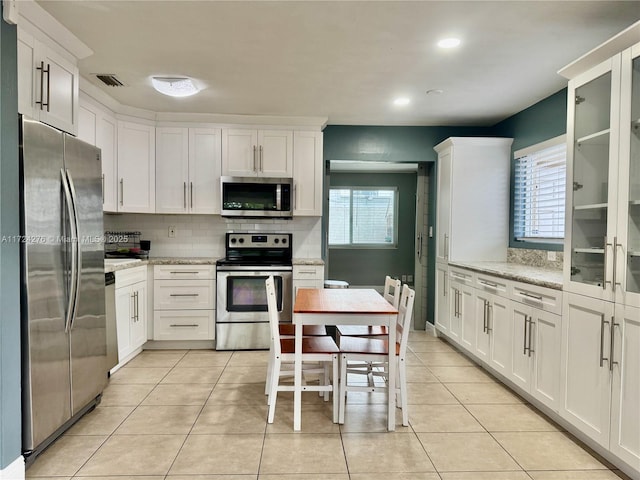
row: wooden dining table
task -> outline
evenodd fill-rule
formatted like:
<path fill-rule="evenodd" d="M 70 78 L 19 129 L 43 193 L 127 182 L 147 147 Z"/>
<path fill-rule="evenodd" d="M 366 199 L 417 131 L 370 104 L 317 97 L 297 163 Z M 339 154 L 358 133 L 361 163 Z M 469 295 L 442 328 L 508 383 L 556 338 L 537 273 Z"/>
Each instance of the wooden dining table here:
<path fill-rule="evenodd" d="M 300 288 L 297 292 L 293 309 L 293 322 L 295 326 L 294 383 L 294 431 L 301 430 L 301 401 L 304 388 L 302 381 L 302 339 L 303 325 L 381 325 L 389 327 L 389 345 L 396 345 L 396 325 L 398 310 L 389 303 L 375 289 L 359 289 L 355 288 L 341 289 L 318 289 Z M 388 431 L 395 431 L 395 389 L 391 387 L 387 390 L 388 396 Z M 388 384 L 392 386 L 396 384 L 397 369 L 390 367 L 389 372 Z M 334 385 L 333 395 L 338 395 L 337 379 L 333 379 Z M 337 412 L 334 412 L 334 422 L 337 422 Z M 388 349 L 393 353 L 396 349 Z"/>

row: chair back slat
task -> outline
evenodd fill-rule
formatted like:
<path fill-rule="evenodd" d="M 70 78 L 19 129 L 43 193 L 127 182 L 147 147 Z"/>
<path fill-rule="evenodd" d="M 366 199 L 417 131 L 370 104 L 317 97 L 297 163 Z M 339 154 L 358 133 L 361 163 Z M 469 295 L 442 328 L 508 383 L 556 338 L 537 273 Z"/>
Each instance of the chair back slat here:
<path fill-rule="evenodd" d="M 403 358 L 405 356 L 407 347 L 415 296 L 415 291 L 405 284 L 402 288 L 402 292 L 398 307 L 398 318 L 396 326 L 397 337 L 397 341 L 400 345 L 400 357 Z"/>
<path fill-rule="evenodd" d="M 401 292 L 401 280 L 395 279 L 387 275 L 385 279 L 385 284 L 383 294 L 384 298 L 391 304 L 396 308 L 398 308 Z"/>
<path fill-rule="evenodd" d="M 269 276 L 265 281 L 267 297 L 267 302 L 272 344 L 273 353 L 277 356 L 281 356 L 281 350 L 279 328 L 279 317 L 276 297 L 275 284 L 273 276 Z"/>

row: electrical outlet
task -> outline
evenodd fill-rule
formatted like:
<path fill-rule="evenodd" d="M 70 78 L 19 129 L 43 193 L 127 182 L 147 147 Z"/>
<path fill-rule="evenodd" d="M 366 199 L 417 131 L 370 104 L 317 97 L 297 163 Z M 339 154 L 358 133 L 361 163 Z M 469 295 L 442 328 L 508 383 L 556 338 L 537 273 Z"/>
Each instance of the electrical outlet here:
<path fill-rule="evenodd" d="M 550 261 L 556 261 L 556 252 L 554 251 L 548 251 L 547 254 L 547 260 Z"/>
<path fill-rule="evenodd" d="M 175 238 L 176 234 L 175 226 L 169 226 L 168 229 L 168 237 L 171 238 Z"/>
<path fill-rule="evenodd" d="M 402 282 L 406 282 L 407 280 L 407 275 L 401 275 L 401 280 Z"/>
<path fill-rule="evenodd" d="M 413 283 L 413 275 L 407 275 L 407 279 L 408 283 Z"/>

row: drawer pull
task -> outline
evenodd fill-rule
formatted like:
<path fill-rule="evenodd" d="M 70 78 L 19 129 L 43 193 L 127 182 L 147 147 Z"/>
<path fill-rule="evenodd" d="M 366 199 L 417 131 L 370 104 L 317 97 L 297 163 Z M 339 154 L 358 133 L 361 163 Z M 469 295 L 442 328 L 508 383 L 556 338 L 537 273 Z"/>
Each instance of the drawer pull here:
<path fill-rule="evenodd" d="M 297 272 L 301 274 L 316 274 L 316 271 L 314 270 L 301 270 Z"/>
<path fill-rule="evenodd" d="M 199 324 L 170 324 L 170 327 L 199 327 Z"/>
<path fill-rule="evenodd" d="M 192 293 L 190 294 L 170 294 L 171 297 L 196 297 L 200 295 L 196 293 Z"/>
<path fill-rule="evenodd" d="M 171 271 L 170 274 L 198 274 L 202 272 L 196 271 Z"/>
<path fill-rule="evenodd" d="M 544 301 L 542 296 L 534 295 L 526 292 L 522 292 L 522 291 L 518 293 L 522 296 L 536 300 L 540 302 Z"/>
<path fill-rule="evenodd" d="M 498 288 L 498 284 L 481 280 L 479 280 L 479 283 L 482 285 L 487 286 L 493 288 Z"/>

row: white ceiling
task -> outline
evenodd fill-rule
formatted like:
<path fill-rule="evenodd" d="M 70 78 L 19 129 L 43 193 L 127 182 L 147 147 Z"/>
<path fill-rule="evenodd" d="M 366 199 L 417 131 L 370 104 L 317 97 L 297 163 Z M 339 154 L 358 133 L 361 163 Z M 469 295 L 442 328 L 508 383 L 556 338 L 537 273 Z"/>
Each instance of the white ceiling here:
<path fill-rule="evenodd" d="M 95 53 L 79 63 L 81 74 L 123 104 L 159 112 L 191 112 L 224 114 L 328 117 L 328 124 L 391 125 L 492 125 L 565 87 L 567 82 L 556 71 L 640 19 L 640 1 L 288 1 L 64 1 L 38 0 L 39 4 L 92 49 Z M 153 91 L 149 78 L 153 76 L 187 75 L 197 80 L 205 89 L 194 97 L 174 99 Z M 113 73 L 126 84 L 122 88 L 105 87 L 91 75 L 97 73 Z M 463 43 L 455 50 L 441 50 L 435 45 L 439 38 L 457 36 Z M 391 104 L 398 95 L 411 98 L 411 104 L 401 108 Z M 428 89 L 444 89 L 441 95 L 426 95 Z"/>

